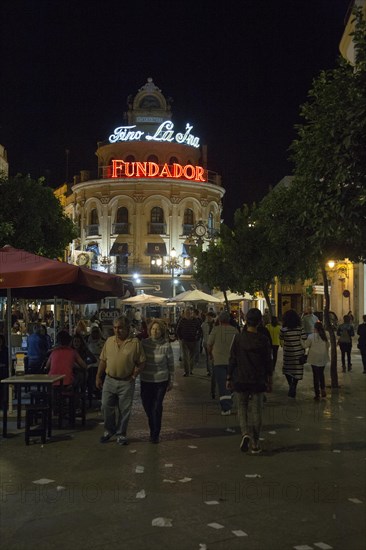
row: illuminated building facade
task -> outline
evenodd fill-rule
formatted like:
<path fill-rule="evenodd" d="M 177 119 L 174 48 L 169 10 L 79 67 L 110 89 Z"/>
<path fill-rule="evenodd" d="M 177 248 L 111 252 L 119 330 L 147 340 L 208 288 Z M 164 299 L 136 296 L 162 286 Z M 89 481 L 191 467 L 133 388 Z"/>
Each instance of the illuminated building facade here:
<path fill-rule="evenodd" d="M 64 205 L 65 210 L 79 228 L 79 238 L 72 243 L 70 251 L 70 261 L 81 264 L 87 264 L 94 268 L 120 274 L 127 278 L 139 276 L 141 283 L 134 282 L 135 288 L 141 288 L 168 297 L 184 289 L 190 289 L 194 282 L 192 278 L 192 246 L 199 238 L 204 246 L 217 235 L 221 221 L 222 199 L 224 192 L 219 175 L 208 170 L 206 148 L 200 144 L 200 138 L 195 135 L 193 126 L 187 123 L 184 128 L 176 128 L 172 120 L 171 105 L 150 77 L 134 98 L 128 97 L 128 110 L 119 126 L 114 129 L 107 140 L 97 144 L 98 171 L 95 180 L 88 171 L 83 171 L 76 177 Z M 172 290 L 172 274 L 178 278 L 179 283 Z"/>

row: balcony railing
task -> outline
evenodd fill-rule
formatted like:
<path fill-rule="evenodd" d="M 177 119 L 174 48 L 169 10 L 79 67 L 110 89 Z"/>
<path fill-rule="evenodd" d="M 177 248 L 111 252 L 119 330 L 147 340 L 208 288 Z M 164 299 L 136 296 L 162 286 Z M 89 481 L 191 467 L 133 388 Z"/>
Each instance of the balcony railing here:
<path fill-rule="evenodd" d="M 129 229 L 129 225 L 131 224 L 124 222 L 120 223 L 114 223 L 112 226 L 113 235 L 114 234 L 128 234 L 130 233 Z"/>
<path fill-rule="evenodd" d="M 149 222 L 148 225 L 148 234 L 154 234 L 165 235 L 166 233 L 166 224 L 164 223 Z"/>
<path fill-rule="evenodd" d="M 92 224 L 86 226 L 86 235 L 87 237 L 91 236 L 95 236 L 99 235 L 99 224 Z"/>
<path fill-rule="evenodd" d="M 190 236 L 192 232 L 194 225 L 192 224 L 183 224 L 182 227 L 182 235 L 186 236 Z"/>

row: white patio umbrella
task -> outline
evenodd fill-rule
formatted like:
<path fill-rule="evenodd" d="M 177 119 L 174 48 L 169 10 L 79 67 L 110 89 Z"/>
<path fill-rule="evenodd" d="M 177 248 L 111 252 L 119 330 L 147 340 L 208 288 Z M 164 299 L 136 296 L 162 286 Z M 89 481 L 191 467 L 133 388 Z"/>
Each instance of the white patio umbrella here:
<path fill-rule="evenodd" d="M 161 305 L 165 304 L 168 300 L 165 298 L 158 296 L 151 295 L 143 293 L 120 301 L 124 304 L 139 305 L 143 306 L 154 305 Z"/>
<path fill-rule="evenodd" d="M 248 293 L 246 291 L 244 295 L 233 292 L 232 292 L 228 290 L 227 293 L 227 298 L 228 302 L 234 302 L 246 300 L 251 300 L 254 298 Z M 214 296 L 220 300 L 220 302 L 224 302 L 225 298 L 224 299 L 224 294 L 223 292 L 219 292 L 214 294 Z"/>
<path fill-rule="evenodd" d="M 190 290 L 177 295 L 173 298 L 177 302 L 201 302 L 220 303 L 220 300 L 209 294 L 197 289 L 193 290 Z"/>

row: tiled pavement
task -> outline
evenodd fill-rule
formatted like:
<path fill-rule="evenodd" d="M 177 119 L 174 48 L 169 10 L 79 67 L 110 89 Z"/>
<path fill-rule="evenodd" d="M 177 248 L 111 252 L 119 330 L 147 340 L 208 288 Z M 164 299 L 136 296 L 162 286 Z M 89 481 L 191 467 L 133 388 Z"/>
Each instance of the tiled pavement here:
<path fill-rule="evenodd" d="M 366 377 L 363 373 L 358 350 L 353 352 L 353 373 L 339 374 L 341 389 L 333 391 L 329 389 L 327 398 L 319 402 L 313 400 L 311 371 L 308 365 L 295 402 L 288 398 L 279 360 L 274 379 L 274 389 L 264 408 L 263 453 L 254 457 L 239 451 L 240 436 L 236 416 L 220 417 L 218 400 L 211 400 L 209 379 L 205 374 L 204 359 L 192 377 L 183 378 L 176 349 L 176 387 L 166 396 L 161 444 L 153 445 L 148 442 L 147 422 L 137 391 L 129 429 L 130 445 L 122 448 L 113 441 L 103 446 L 99 442 L 102 420 L 97 404 L 88 412 L 87 427 L 70 430 L 55 430 L 53 439 L 42 446 L 40 441 L 25 447 L 23 430 L 16 431 L 14 420 L 9 424 L 10 438 L 0 441 L 0 509 L 1 547 L 8 550 L 51 549 L 103 550 L 108 548 L 189 550 L 194 549 L 232 550 L 241 549 L 275 550 L 328 548 L 356 550 L 365 549 L 365 464 Z M 170 520 L 171 527 L 152 526 L 155 518 Z M 33 482 L 44 478 L 54 481 L 41 485 Z M 145 490 L 145 498 L 136 497 Z"/>

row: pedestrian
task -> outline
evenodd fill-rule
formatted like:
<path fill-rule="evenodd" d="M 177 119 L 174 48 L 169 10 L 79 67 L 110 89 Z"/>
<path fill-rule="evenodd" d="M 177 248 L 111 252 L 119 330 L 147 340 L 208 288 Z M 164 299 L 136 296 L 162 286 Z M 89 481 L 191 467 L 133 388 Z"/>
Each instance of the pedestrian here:
<path fill-rule="evenodd" d="M 101 353 L 96 378 L 96 387 L 102 390 L 102 410 L 104 417 L 104 433 L 100 440 L 101 444 L 109 441 L 113 435 L 117 434 L 117 444 L 128 445 L 127 430 L 131 412 L 136 379 L 143 368 L 145 363 L 145 355 L 140 342 L 137 338 L 130 336 L 130 321 L 125 317 L 121 317 L 113 321 L 114 336 L 107 338 Z M 105 378 L 103 383 L 102 377 L 105 372 Z"/>
<path fill-rule="evenodd" d="M 343 318 L 343 323 L 338 327 L 337 332 L 337 336 L 339 336 L 338 343 L 341 353 L 342 371 L 346 373 L 346 355 L 347 357 L 347 367 L 349 372 L 352 371 L 351 355 L 352 347 L 352 338 L 354 335 L 354 329 L 352 324 L 351 324 L 349 316 L 345 315 Z"/>
<path fill-rule="evenodd" d="M 143 406 L 147 416 L 150 430 L 150 441 L 155 444 L 159 443 L 159 439 L 161 428 L 163 408 L 163 402 L 166 392 L 173 388 L 174 374 L 174 360 L 173 351 L 170 343 L 166 324 L 160 319 L 154 319 L 151 323 L 148 331 L 149 337 L 142 340 L 142 346 L 145 354 L 146 360 L 145 366 L 140 375 L 141 385 L 141 398 Z"/>
<path fill-rule="evenodd" d="M 307 336 L 313 333 L 314 331 L 314 326 L 317 321 L 319 321 L 318 317 L 313 313 L 313 308 L 311 307 L 307 307 L 309 308 L 306 308 L 303 316 L 301 320 L 301 324 L 303 329 L 307 335 Z"/>
<path fill-rule="evenodd" d="M 366 374 L 366 315 L 363 315 L 363 323 L 359 324 L 358 328 L 357 333 L 359 337 L 357 346 L 359 349 L 361 354 L 363 366 L 363 373 Z"/>
<path fill-rule="evenodd" d="M 285 312 L 283 317 L 282 324 L 280 331 L 280 343 L 283 348 L 283 372 L 289 385 L 288 397 L 296 398 L 297 382 L 303 378 L 304 362 L 304 344 L 307 338 L 307 334 L 301 326 L 301 321 L 299 316 L 295 310 L 291 309 Z"/>
<path fill-rule="evenodd" d="M 202 334 L 201 322 L 195 317 L 193 317 L 193 312 L 191 308 L 187 308 L 185 311 L 183 316 L 181 317 L 177 326 L 177 335 L 182 343 L 182 355 L 184 371 L 183 377 L 184 375 L 186 377 L 193 373 L 194 362 L 196 357 L 197 347 Z"/>
<path fill-rule="evenodd" d="M 231 325 L 229 312 L 224 311 L 219 314 L 218 319 L 219 324 L 213 328 L 208 338 L 207 346 L 209 355 L 212 356 L 214 367 L 214 375 L 218 387 L 221 411 L 221 415 L 225 416 L 231 414 L 233 405 L 232 394 L 231 390 L 226 387 L 226 382 L 228 374 L 228 366 L 231 346 L 234 338 L 238 333 L 237 329 Z"/>
<path fill-rule="evenodd" d="M 281 326 L 278 321 L 278 317 L 272 315 L 271 322 L 266 325 L 266 329 L 268 330 L 271 340 L 272 347 L 273 367 L 273 372 L 276 366 L 278 354 L 278 350 L 280 345 L 280 341 L 279 339 Z"/>
<path fill-rule="evenodd" d="M 314 334 L 309 335 L 305 343 L 306 348 L 309 348 L 307 362 L 311 365 L 313 373 L 313 383 L 315 396 L 314 399 L 319 400 L 321 395 L 322 399 L 326 397 L 324 370 L 326 365 L 329 361 L 329 343 L 322 323 L 319 320 L 314 326 Z"/>
<path fill-rule="evenodd" d="M 206 360 L 206 364 L 207 376 L 211 376 L 211 360 L 209 354 L 207 345 L 209 336 L 215 324 L 215 318 L 216 316 L 214 312 L 209 311 L 206 315 L 204 320 L 201 326 L 202 330 L 202 338 L 203 348 L 205 352 Z"/>
<path fill-rule="evenodd" d="M 227 389 L 237 391 L 238 399 L 238 415 L 242 437 L 240 445 L 241 451 L 247 452 L 250 446 L 253 454 L 261 452 L 259 440 L 262 421 L 263 398 L 265 390 L 271 390 L 272 380 L 272 365 L 271 346 L 267 337 L 258 332 L 257 328 L 263 319 L 260 310 L 252 307 L 247 313 L 246 318 L 246 328 L 240 334 L 236 333 L 231 347 L 227 379 Z"/>

